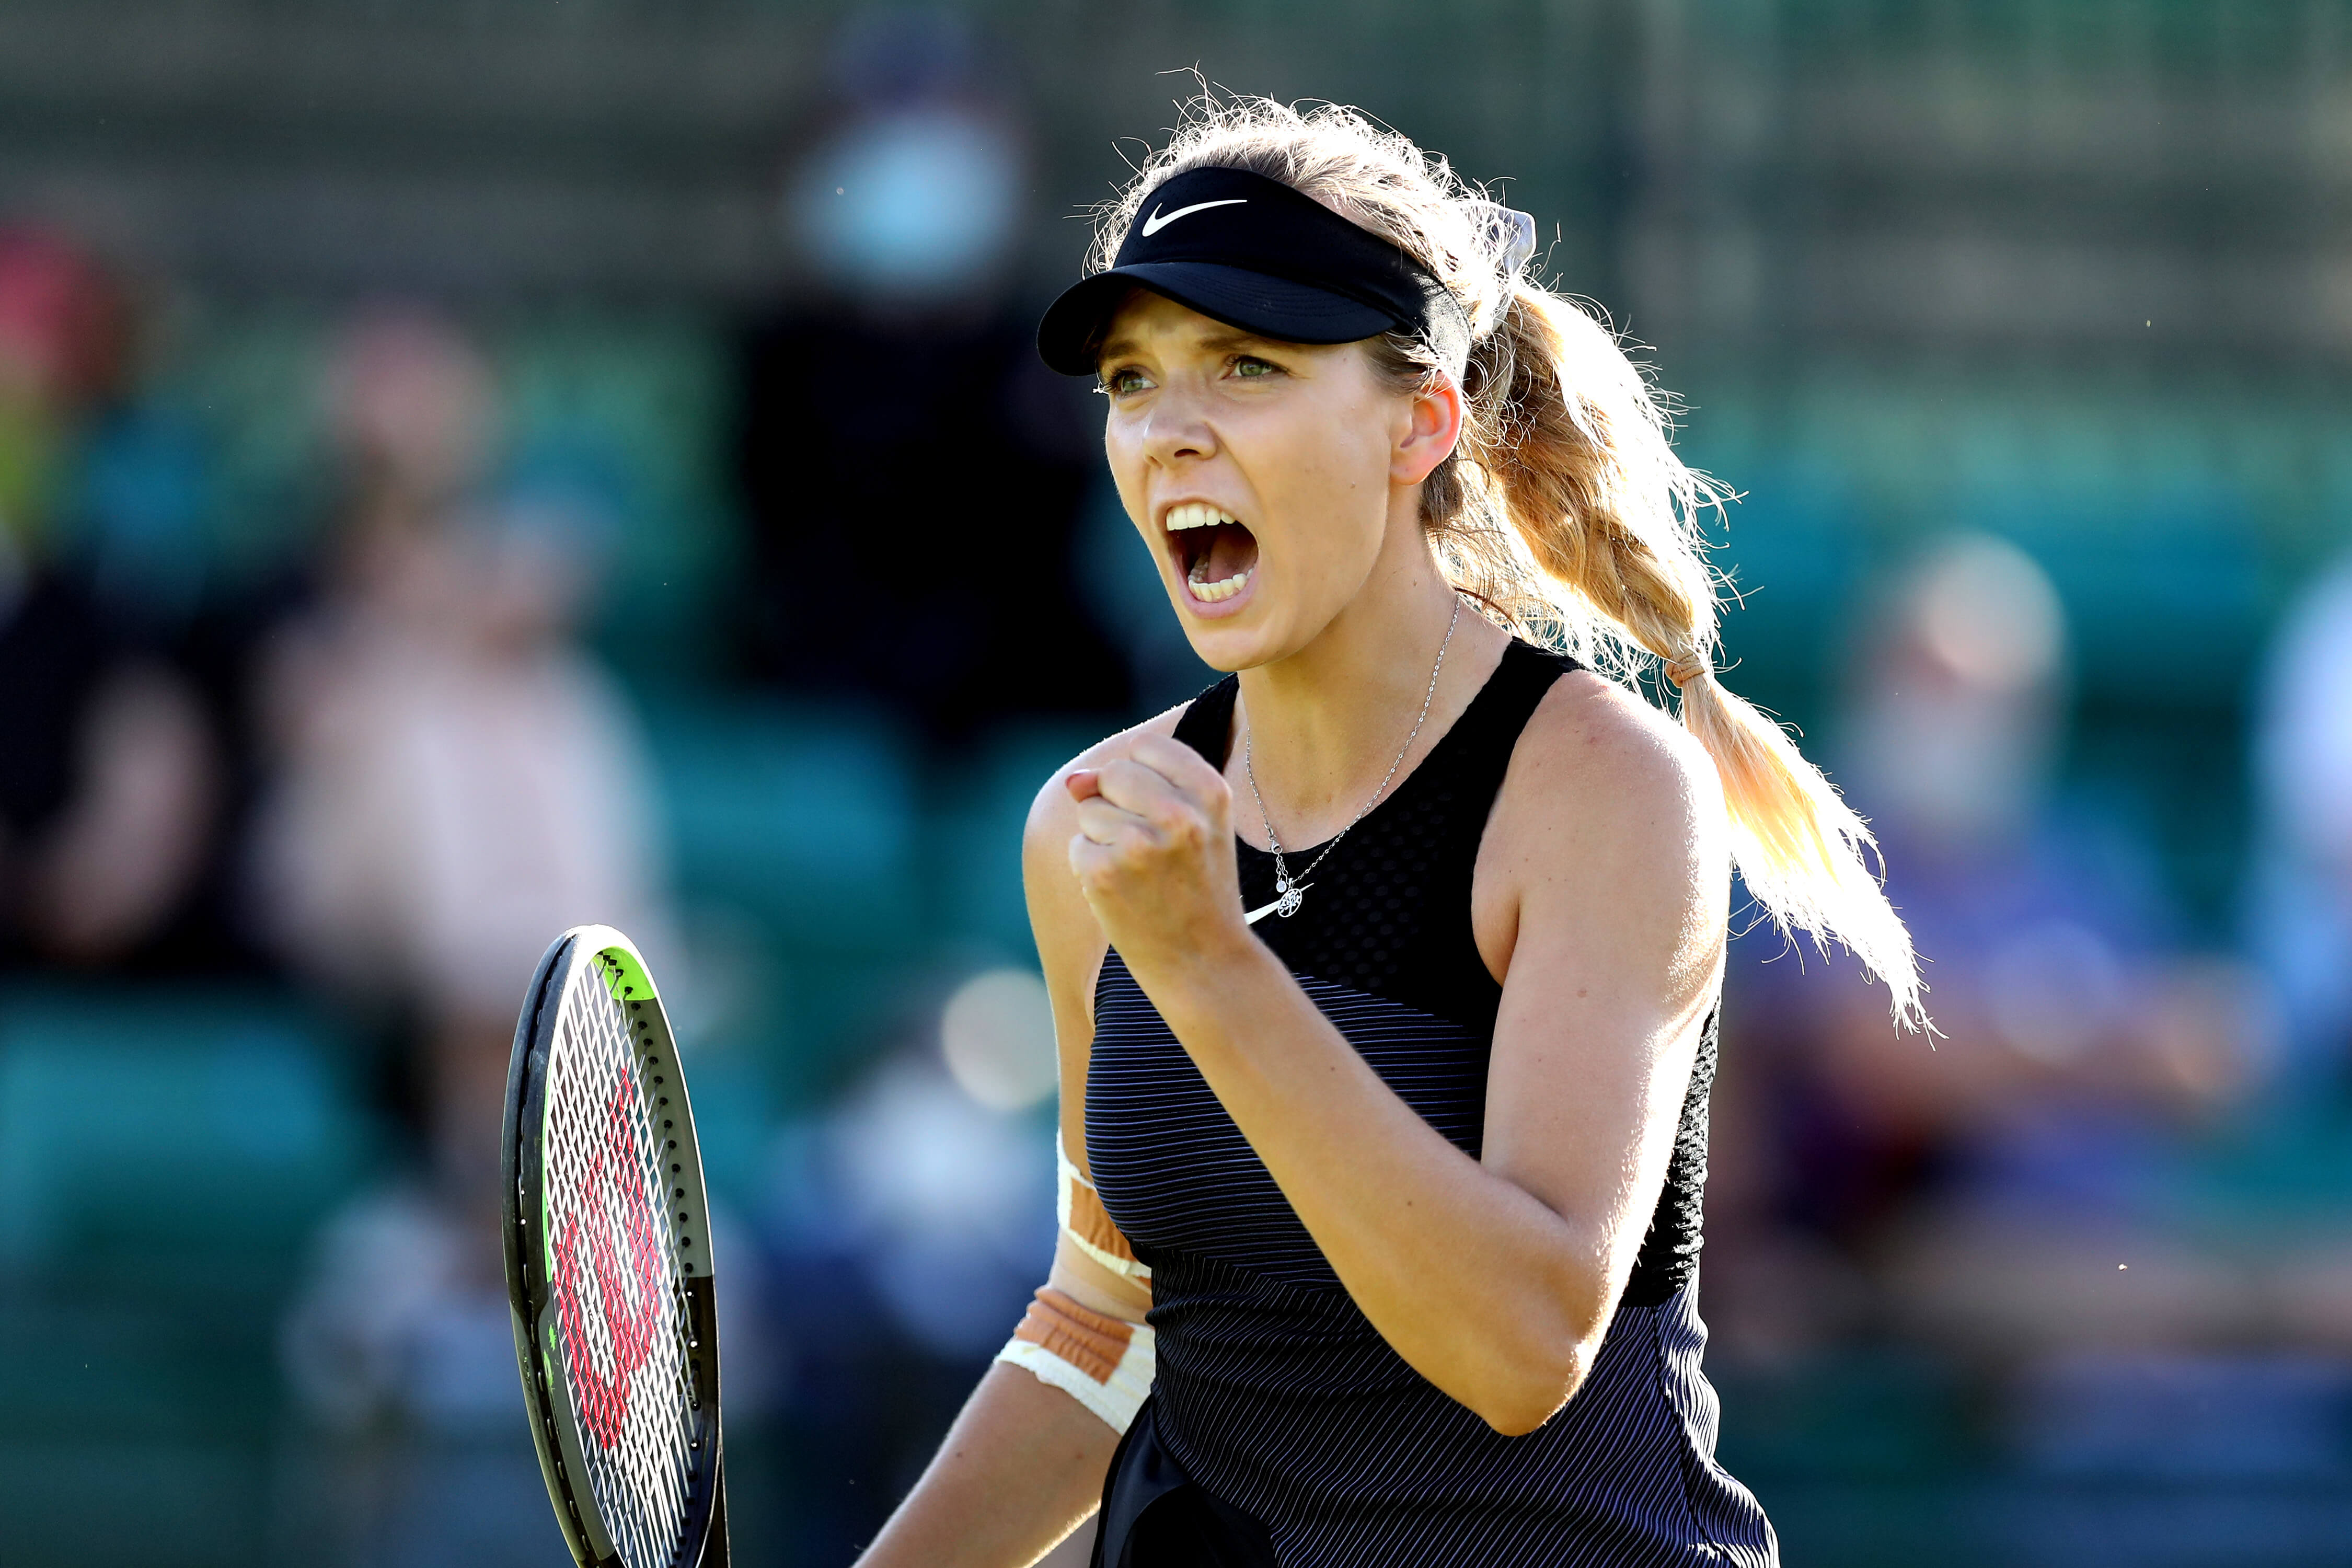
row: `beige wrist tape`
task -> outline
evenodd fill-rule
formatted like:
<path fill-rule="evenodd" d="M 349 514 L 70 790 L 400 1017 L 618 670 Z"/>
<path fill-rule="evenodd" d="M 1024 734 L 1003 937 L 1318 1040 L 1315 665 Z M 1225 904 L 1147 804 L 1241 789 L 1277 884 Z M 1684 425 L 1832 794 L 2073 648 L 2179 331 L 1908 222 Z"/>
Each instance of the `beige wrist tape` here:
<path fill-rule="evenodd" d="M 1125 1432 L 1150 1390 L 1154 1366 L 1153 1330 L 1093 1311 L 1051 1286 L 1038 1289 L 1019 1327 L 996 1359 L 1024 1368 L 1046 1384 L 1068 1393 L 1118 1433 Z"/>
<path fill-rule="evenodd" d="M 1092 1310 L 1051 1285 L 1038 1289 L 1013 1337 L 995 1359 L 1025 1368 L 1044 1382 L 1067 1393 L 1123 1435 L 1151 1387 L 1155 1358 L 1152 1329 Z M 1057 1136 L 1057 1212 L 1064 1233 L 1084 1254 L 1109 1271 L 1149 1286 L 1150 1269 L 1140 1263 L 1103 1207 L 1093 1185 L 1076 1171 Z"/>

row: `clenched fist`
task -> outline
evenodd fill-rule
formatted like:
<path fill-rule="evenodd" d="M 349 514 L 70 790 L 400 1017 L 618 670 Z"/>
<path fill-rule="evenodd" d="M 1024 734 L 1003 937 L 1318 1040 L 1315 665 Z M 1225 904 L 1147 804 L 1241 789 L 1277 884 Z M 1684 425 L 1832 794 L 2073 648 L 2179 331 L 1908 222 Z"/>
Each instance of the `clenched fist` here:
<path fill-rule="evenodd" d="M 1078 833 L 1069 841 L 1069 864 L 1103 931 L 1139 978 L 1148 971 L 1186 966 L 1252 938 L 1243 919 L 1231 824 L 1231 790 L 1223 776 L 1189 746 L 1168 737 L 1146 736 L 1137 741 L 1124 757 L 1066 775 L 1066 784 L 1077 805 Z"/>

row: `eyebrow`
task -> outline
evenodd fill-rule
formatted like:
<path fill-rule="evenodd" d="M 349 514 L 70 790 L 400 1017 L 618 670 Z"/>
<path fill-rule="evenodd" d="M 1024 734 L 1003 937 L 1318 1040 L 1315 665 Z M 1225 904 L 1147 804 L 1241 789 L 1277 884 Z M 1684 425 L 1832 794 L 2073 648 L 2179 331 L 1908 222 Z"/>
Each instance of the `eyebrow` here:
<path fill-rule="evenodd" d="M 1221 325 L 1217 330 L 1203 332 L 1193 341 L 1200 346 L 1211 351 L 1223 350 L 1244 345 L 1263 345 L 1276 349 L 1301 347 L 1243 330 Z M 1133 335 L 1123 333 L 1105 341 L 1097 351 L 1097 361 L 1140 353 Z"/>

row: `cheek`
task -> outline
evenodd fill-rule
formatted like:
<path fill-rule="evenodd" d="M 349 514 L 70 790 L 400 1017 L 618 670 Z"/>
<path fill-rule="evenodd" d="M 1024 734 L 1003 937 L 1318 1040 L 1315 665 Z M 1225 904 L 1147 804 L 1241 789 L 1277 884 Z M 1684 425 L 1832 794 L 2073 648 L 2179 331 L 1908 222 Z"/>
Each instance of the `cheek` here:
<path fill-rule="evenodd" d="M 1318 424 L 1296 432 L 1284 444 L 1287 459 L 1270 466 L 1276 495 L 1269 495 L 1270 510 L 1289 522 L 1283 531 L 1297 548 L 1298 563 L 1311 574 L 1351 574 L 1380 549 L 1385 534 L 1389 497 L 1386 444 L 1361 437 L 1351 426 Z"/>
<path fill-rule="evenodd" d="M 1141 514 L 1143 463 L 1139 445 L 1125 437 L 1115 416 L 1107 426 L 1104 443 L 1107 464 L 1117 491 L 1131 521 L 1141 528 L 1144 521 Z"/>

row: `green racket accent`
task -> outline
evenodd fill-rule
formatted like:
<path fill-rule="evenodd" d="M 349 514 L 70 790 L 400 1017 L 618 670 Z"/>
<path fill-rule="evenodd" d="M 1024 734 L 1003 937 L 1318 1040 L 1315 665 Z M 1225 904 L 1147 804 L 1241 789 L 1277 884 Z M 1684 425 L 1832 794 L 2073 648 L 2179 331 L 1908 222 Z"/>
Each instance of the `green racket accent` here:
<path fill-rule="evenodd" d="M 610 995 L 625 1005 L 631 1000 L 646 1003 L 659 1001 L 657 991 L 640 954 L 625 937 L 596 951 L 595 958 Z"/>

